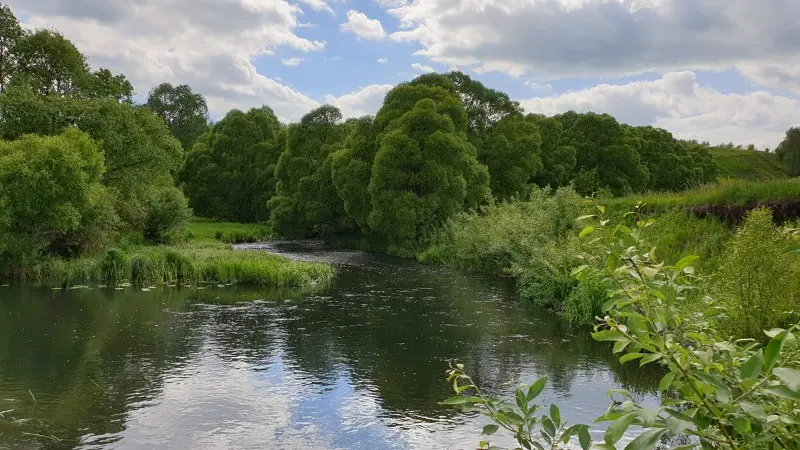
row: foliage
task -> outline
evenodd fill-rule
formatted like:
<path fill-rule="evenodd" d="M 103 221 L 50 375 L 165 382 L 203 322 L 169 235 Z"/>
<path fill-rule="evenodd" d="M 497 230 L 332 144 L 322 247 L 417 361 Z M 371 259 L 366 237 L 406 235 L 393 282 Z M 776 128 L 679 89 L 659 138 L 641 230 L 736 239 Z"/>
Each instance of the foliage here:
<path fill-rule="evenodd" d="M 410 110 L 401 114 L 393 109 L 395 105 L 386 102 L 377 117 L 395 116 L 396 120 L 390 124 L 388 131 L 380 138 L 380 148 L 376 154 L 369 190 L 373 207 L 369 220 L 370 227 L 397 248 L 414 249 L 430 233 L 450 217 L 466 208 L 474 208 L 485 202 L 488 197 L 488 170 L 477 161 L 477 150 L 468 142 L 463 128 L 466 124 L 465 111 L 456 97 L 446 95 L 443 89 L 440 103 L 430 99 L 419 100 Z M 440 89 L 402 86 L 394 89 L 408 90 L 411 97 L 415 95 L 414 89 Z M 391 91 L 387 98 L 393 97 Z"/>
<path fill-rule="evenodd" d="M 496 90 L 487 88 L 481 83 L 461 72 L 455 71 L 443 75 L 450 81 L 465 107 L 467 113 L 468 131 L 471 137 L 481 138 L 491 126 L 508 116 L 522 116 L 522 110 L 518 102 L 511 100 L 507 94 Z"/>
<path fill-rule="evenodd" d="M 192 148 L 197 138 L 208 129 L 208 107 L 205 99 L 202 95 L 194 93 L 188 85 L 173 86 L 169 83 L 162 83 L 151 90 L 148 96 L 146 106 L 164 120 L 174 137 L 180 141 L 183 149 L 187 151 Z"/>
<path fill-rule="evenodd" d="M 264 241 L 272 237 L 274 233 L 269 226 L 258 224 L 246 224 L 240 223 L 220 222 L 195 218 L 190 221 L 187 228 L 191 239 L 198 241 L 212 241 L 216 240 L 234 244 L 239 243 Z"/>
<path fill-rule="evenodd" d="M 800 262 L 795 255 L 785 252 L 791 243 L 791 238 L 782 233 L 773 225 L 771 211 L 761 208 L 749 213 L 744 223 L 725 250 L 715 278 L 714 290 L 722 305 L 729 309 L 730 318 L 722 324 L 727 332 L 738 337 L 759 337 L 761 329 L 778 326 L 786 326 L 794 319 L 790 312 L 797 311 L 800 306 Z"/>
<path fill-rule="evenodd" d="M 611 422 L 605 433 L 603 443 L 590 443 L 590 436 L 579 437 L 582 448 L 613 448 L 631 426 L 641 427 L 642 431 L 625 449 L 654 449 L 667 434 L 683 434 L 694 438 L 686 448 L 753 449 L 796 449 L 800 433 L 799 409 L 800 403 L 800 349 L 795 335 L 800 326 L 766 331 L 769 341 L 765 347 L 750 339 L 728 340 L 715 330 L 719 320 L 725 320 L 725 313 L 712 298 L 705 298 L 706 309 L 698 314 L 685 314 L 680 304 L 707 280 L 696 275 L 693 266 L 696 256 L 684 257 L 674 265 L 667 265 L 655 257 L 655 248 L 646 244 L 645 234 L 655 221 L 638 219 L 633 227 L 613 223 L 605 217 L 605 209 L 599 206 L 595 221 L 580 233 L 588 251 L 581 256 L 585 263 L 573 272 L 580 281 L 597 276 L 613 285 L 603 306 L 606 316 L 600 319 L 593 335 L 595 340 L 614 343 L 613 353 L 621 354 L 620 363 L 638 362 L 640 366 L 657 363 L 667 370 L 658 387 L 664 393 L 660 407 L 654 409 L 638 406 L 630 393 L 618 390 L 609 392 L 615 400 L 598 420 Z M 448 400 L 448 404 L 474 405 L 488 409 L 494 423 L 483 429 L 492 433 L 502 427 L 515 437 L 521 448 L 543 448 L 541 444 L 534 444 L 526 431 L 532 424 L 495 406 L 491 398 L 459 396 Z M 474 385 L 458 366 L 449 374 L 458 395 Z M 518 389 L 519 409 L 528 401 L 525 389 Z M 544 386 L 541 380 L 528 388 L 535 392 Z"/>
<path fill-rule="evenodd" d="M 186 157 L 178 177 L 196 214 L 206 217 L 245 222 L 265 221 L 269 219 L 270 212 L 267 206 L 268 200 L 274 195 L 275 181 L 273 176 L 276 164 L 284 146 L 285 135 L 282 127 L 272 110 L 266 107 L 252 109 L 246 113 L 236 110 L 231 111 L 207 133 L 200 137 Z"/>
<path fill-rule="evenodd" d="M 275 169 L 276 187 L 276 195 L 269 202 L 272 223 L 278 233 L 285 236 L 298 237 L 325 234 L 343 227 L 346 217 L 343 204 L 336 191 L 331 174 L 333 153 L 339 150 L 344 139 L 345 127 L 340 123 L 342 116 L 338 109 L 329 105 L 325 105 L 305 115 L 298 124 L 293 124 L 288 129 L 286 147 L 279 159 Z"/>
<path fill-rule="evenodd" d="M 355 121 L 352 125 L 352 130 L 345 141 L 343 149 L 334 153 L 332 163 L 332 176 L 338 195 L 342 199 L 344 208 L 348 216 L 352 218 L 361 230 L 365 232 L 369 231 L 368 219 L 372 209 L 372 205 L 368 187 L 371 179 L 373 162 L 378 149 L 376 138 L 376 127 L 373 117 L 364 117 Z"/>
<path fill-rule="evenodd" d="M 185 197 L 178 188 L 171 186 L 154 190 L 148 198 L 144 231 L 144 237 L 152 242 L 161 243 L 174 242 L 182 238 L 186 225 L 192 214 Z"/>
<path fill-rule="evenodd" d="M 734 149 L 723 147 L 710 147 L 695 143 L 685 143 L 691 147 L 707 148 L 718 170 L 718 177 L 722 179 L 730 178 L 748 180 L 770 180 L 787 177 L 786 169 L 781 163 L 777 154 L 764 151 L 760 151 L 740 149 Z"/>
<path fill-rule="evenodd" d="M 793 177 L 800 176 L 800 127 L 792 127 L 787 131 L 784 139 L 775 150 L 781 163 L 786 167 L 788 175 Z"/>
<path fill-rule="evenodd" d="M 538 186 L 556 188 L 568 185 L 573 177 L 573 172 L 577 163 L 576 156 L 576 148 L 562 143 L 563 125 L 559 120 L 541 115 L 530 114 L 525 118 L 538 126 L 541 143 L 540 152 L 543 166 L 533 179 Z"/>
<path fill-rule="evenodd" d="M 5 219 L 0 222 L 0 270 L 6 272 L 37 261 L 48 247 L 68 233 L 78 231 L 93 207 L 100 188 L 100 178 L 104 169 L 102 155 L 97 146 L 85 133 L 71 129 L 56 137 L 41 137 L 28 135 L 17 141 L 0 141 L 0 203 L 3 207 Z"/>
<path fill-rule="evenodd" d="M 527 119 L 520 115 L 508 115 L 493 125 L 479 150 L 479 160 L 488 167 L 490 178 L 490 185 L 493 196 L 498 200 L 506 200 L 513 197 L 526 198 L 532 178 L 544 167 L 540 156 L 541 140 L 537 124 L 533 121 Z"/>
<path fill-rule="evenodd" d="M 8 6 L 4 4 L 0 4 L 0 92 L 4 92 L 8 86 L 12 76 L 16 73 L 19 62 L 19 56 L 17 53 L 19 42 L 25 37 L 19 21 Z"/>
<path fill-rule="evenodd" d="M 27 86 L 40 95 L 76 95 L 87 88 L 90 78 L 89 69 L 84 55 L 76 48 L 74 44 L 57 31 L 42 29 L 26 35 L 19 41 L 15 51 L 18 56 L 19 66 L 11 81 L 12 84 L 18 83 Z"/>

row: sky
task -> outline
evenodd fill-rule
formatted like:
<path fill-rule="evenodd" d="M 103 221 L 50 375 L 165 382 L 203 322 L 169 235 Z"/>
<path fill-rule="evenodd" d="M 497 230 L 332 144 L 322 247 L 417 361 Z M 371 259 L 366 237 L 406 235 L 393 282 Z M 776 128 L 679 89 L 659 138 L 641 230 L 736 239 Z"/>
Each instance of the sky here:
<path fill-rule="evenodd" d="M 104 67 L 129 77 L 141 102 L 152 87 L 160 83 L 187 84 L 207 98 L 212 118 L 221 118 L 227 111 L 269 105 L 283 121 L 295 121 L 324 102 L 338 106 L 347 118 L 376 113 L 390 88 L 425 72 L 459 70 L 519 101 L 526 111 L 551 115 L 566 111 L 610 113 L 623 123 L 660 126 L 683 138 L 774 148 L 790 126 L 800 125 L 800 29 L 797 0 L 5 0 L 27 28 L 56 28 L 79 47 L 94 68 Z"/>

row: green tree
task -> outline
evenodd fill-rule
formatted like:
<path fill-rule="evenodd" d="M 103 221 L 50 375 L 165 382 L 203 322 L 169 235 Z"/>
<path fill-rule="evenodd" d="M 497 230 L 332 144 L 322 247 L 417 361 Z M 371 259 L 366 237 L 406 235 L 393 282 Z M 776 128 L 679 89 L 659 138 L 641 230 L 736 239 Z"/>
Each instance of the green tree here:
<path fill-rule="evenodd" d="M 522 115 L 523 111 L 518 102 L 511 100 L 506 93 L 485 87 L 482 83 L 472 79 L 467 75 L 459 71 L 455 71 L 444 75 L 453 85 L 467 111 L 468 125 L 468 133 L 472 136 L 483 136 L 491 126 L 506 117 L 512 115 Z"/>
<path fill-rule="evenodd" d="M 169 83 L 162 83 L 150 91 L 146 106 L 163 119 L 174 136 L 180 141 L 183 148 L 188 151 L 200 135 L 208 129 L 208 110 L 206 99 L 200 94 L 195 94 L 188 85 L 173 86 Z"/>
<path fill-rule="evenodd" d="M 343 149 L 334 153 L 332 163 L 332 174 L 335 187 L 343 203 L 344 208 L 348 215 L 353 219 L 363 232 L 369 232 L 368 218 L 372 208 L 371 199 L 368 189 L 372 173 L 373 162 L 378 148 L 376 140 L 376 127 L 373 117 L 363 117 L 354 122 L 351 131 L 345 141 Z"/>
<path fill-rule="evenodd" d="M 496 199 L 505 200 L 515 197 L 520 198 L 526 198 L 532 178 L 544 167 L 540 156 L 541 140 L 537 124 L 520 115 L 508 115 L 492 126 L 489 131 L 484 143 L 478 152 L 479 160 L 488 167 L 492 194 Z"/>
<path fill-rule="evenodd" d="M 780 160 L 786 167 L 789 175 L 793 177 L 800 176 L 800 127 L 791 127 L 786 133 L 785 137 L 776 149 L 776 152 Z"/>
<path fill-rule="evenodd" d="M 542 115 L 528 114 L 527 119 L 537 124 L 541 141 L 541 148 L 540 152 L 543 166 L 534 178 L 535 183 L 542 187 L 556 188 L 567 185 L 572 180 L 576 162 L 576 151 L 574 147 L 562 144 L 563 126 L 559 120 Z"/>
<path fill-rule="evenodd" d="M 101 68 L 90 75 L 86 91 L 87 96 L 94 98 L 102 98 L 113 99 L 121 102 L 132 103 L 133 91 L 133 86 L 124 75 L 115 75 L 107 69 Z"/>
<path fill-rule="evenodd" d="M 17 141 L 0 141 L 0 202 L 3 206 L 5 218 L 0 221 L 0 269 L 6 272 L 36 262 L 51 244 L 64 234 L 78 230 L 84 222 L 84 216 L 90 212 L 93 205 L 92 197 L 101 189 L 100 180 L 103 170 L 103 156 L 97 145 L 87 134 L 75 129 L 67 129 L 62 135 L 50 137 L 27 135 Z"/>
<path fill-rule="evenodd" d="M 466 136 L 466 112 L 459 99 L 444 89 L 437 87 L 402 85 L 391 91 L 378 117 L 396 117 L 380 140 L 380 147 L 376 156 L 369 188 L 373 209 L 369 219 L 370 226 L 400 250 L 408 251 L 417 247 L 422 239 L 450 217 L 468 207 L 476 207 L 487 199 L 489 179 L 487 168 L 478 162 L 476 149 L 469 142 Z M 408 111 L 397 110 L 399 105 L 408 105 L 408 98 L 421 97 Z"/>
<path fill-rule="evenodd" d="M 274 170 L 285 143 L 283 127 L 271 109 L 266 106 L 252 109 L 246 113 L 236 110 L 230 112 L 207 133 L 201 136 L 187 154 L 179 178 L 195 212 L 203 216 L 242 222 L 264 221 L 269 219 L 268 201 L 274 194 L 275 189 Z"/>
<path fill-rule="evenodd" d="M 7 5 L 0 4 L 0 92 L 4 92 L 17 68 L 18 62 L 17 48 L 24 35 L 22 28 L 18 19 Z"/>
<path fill-rule="evenodd" d="M 17 45 L 19 61 L 19 69 L 12 80 L 12 83 L 18 82 L 27 85 L 35 92 L 41 95 L 76 95 L 86 88 L 90 78 L 89 69 L 84 55 L 78 50 L 74 44 L 57 31 L 49 30 L 39 30 L 25 36 Z"/>
<path fill-rule="evenodd" d="M 300 122 L 289 126 L 287 134 L 286 148 L 280 156 L 275 170 L 276 186 L 276 196 L 270 200 L 271 220 L 277 232 L 285 236 L 299 237 L 328 234 L 346 226 L 347 218 L 341 198 L 337 194 L 332 178 L 333 153 L 341 149 L 346 128 L 340 123 L 342 116 L 338 108 L 328 105 L 324 105 L 305 115 Z"/>

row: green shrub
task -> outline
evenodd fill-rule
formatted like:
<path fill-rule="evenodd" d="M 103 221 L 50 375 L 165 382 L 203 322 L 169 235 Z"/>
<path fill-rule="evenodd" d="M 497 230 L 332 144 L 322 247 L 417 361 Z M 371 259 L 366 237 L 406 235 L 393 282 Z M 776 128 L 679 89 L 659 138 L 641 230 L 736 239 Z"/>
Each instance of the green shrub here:
<path fill-rule="evenodd" d="M 144 234 L 145 238 L 153 242 L 160 243 L 177 242 L 184 234 L 186 225 L 191 217 L 191 212 L 186 199 L 181 191 L 175 187 L 167 187 L 154 191 L 148 200 Z"/>
<path fill-rule="evenodd" d="M 715 275 L 714 292 L 729 310 L 731 317 L 725 324 L 729 332 L 740 337 L 761 337 L 761 330 L 785 325 L 792 319 L 787 313 L 798 308 L 800 304 L 800 265 L 796 256 L 785 251 L 791 243 L 791 239 L 774 227 L 770 210 L 762 208 L 749 213 L 744 223 L 724 252 L 719 269 Z"/>
<path fill-rule="evenodd" d="M 606 280 L 595 276 L 590 276 L 580 281 L 575 288 L 571 290 L 564 303 L 563 310 L 563 317 L 573 325 L 584 325 L 592 322 L 596 317 L 601 316 L 603 312 L 602 307 L 608 297 L 608 293 L 614 286 Z"/>

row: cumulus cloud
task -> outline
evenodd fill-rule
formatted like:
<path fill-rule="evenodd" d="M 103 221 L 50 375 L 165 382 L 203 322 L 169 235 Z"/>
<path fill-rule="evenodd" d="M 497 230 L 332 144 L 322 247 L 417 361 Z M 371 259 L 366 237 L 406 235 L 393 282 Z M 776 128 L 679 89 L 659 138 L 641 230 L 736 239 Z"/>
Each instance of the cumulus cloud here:
<path fill-rule="evenodd" d="M 286 58 L 281 60 L 282 64 L 288 67 L 296 67 L 300 65 L 304 60 L 303 58 L 293 57 L 291 58 Z"/>
<path fill-rule="evenodd" d="M 377 63 L 384 64 L 388 62 L 388 58 L 380 58 L 376 61 L 379 62 Z"/>
<path fill-rule="evenodd" d="M 623 123 L 634 125 L 653 125 L 667 129 L 678 137 L 710 141 L 714 143 L 733 142 L 773 148 L 780 142 L 786 129 L 800 122 L 800 100 L 761 91 L 740 94 L 724 93 L 698 83 L 694 71 L 668 72 L 656 81 L 640 81 L 617 85 L 602 84 L 588 89 L 551 96 L 528 99 L 520 102 L 526 111 L 550 115 L 568 111 L 609 113 Z"/>
<path fill-rule="evenodd" d="M 414 42 L 422 47 L 416 54 L 447 65 L 467 66 L 479 71 L 503 71 L 515 77 L 532 70 L 557 76 L 612 74 L 623 74 L 654 70 L 673 70 L 736 67 L 744 63 L 775 63 L 800 56 L 800 27 L 795 19 L 797 0 L 583 0 L 510 1 L 506 0 L 418 0 L 389 6 L 388 12 L 399 20 L 401 30 L 391 34 L 393 40 Z"/>
<path fill-rule="evenodd" d="M 547 83 L 541 83 L 534 81 L 529 80 L 524 83 L 525 86 L 531 89 L 536 90 L 552 90 L 553 88 L 551 84 Z"/>
<path fill-rule="evenodd" d="M 361 88 L 360 90 L 337 97 L 329 95 L 325 98 L 326 103 L 333 105 L 339 108 L 346 118 L 355 117 L 360 117 L 366 115 L 373 115 L 381 108 L 385 95 L 395 86 L 391 85 L 371 85 Z"/>
<path fill-rule="evenodd" d="M 419 63 L 412 63 L 411 66 L 414 69 L 418 71 L 425 72 L 435 72 L 435 69 L 430 66 Z"/>
<path fill-rule="evenodd" d="M 284 0 L 136 0 L 78 0 L 67 2 L 55 0 L 30 1 L 26 0 L 11 0 L 7 2 L 17 15 L 24 16 L 29 27 L 58 29 L 85 53 L 94 67 L 105 67 L 124 74 L 132 81 L 140 96 L 161 82 L 188 84 L 196 91 L 207 96 L 212 115 L 219 116 L 232 107 L 245 109 L 267 103 L 283 120 L 296 119 L 320 104 L 316 101 L 271 78 L 258 73 L 251 60 L 257 57 L 271 54 L 281 46 L 304 52 L 320 51 L 326 46 L 324 41 L 311 40 L 298 35 L 300 8 Z"/>
<path fill-rule="evenodd" d="M 340 25 L 340 30 L 344 32 L 352 32 L 360 39 L 380 40 L 384 38 L 386 34 L 380 21 L 376 19 L 371 19 L 364 13 L 354 10 L 350 10 L 347 14 L 347 21 Z"/>

